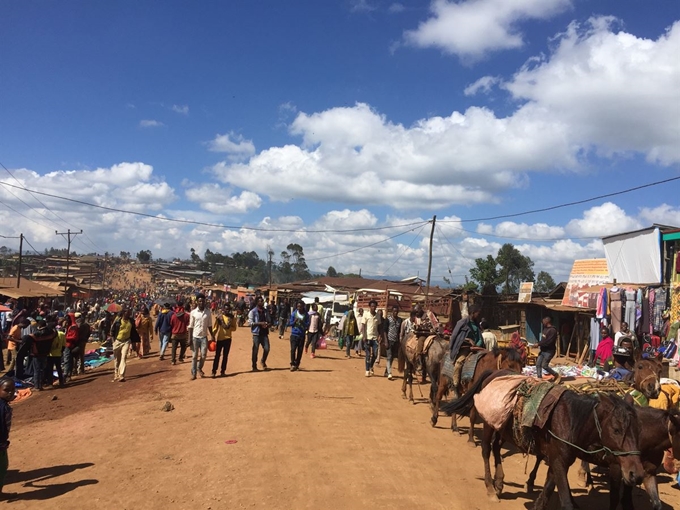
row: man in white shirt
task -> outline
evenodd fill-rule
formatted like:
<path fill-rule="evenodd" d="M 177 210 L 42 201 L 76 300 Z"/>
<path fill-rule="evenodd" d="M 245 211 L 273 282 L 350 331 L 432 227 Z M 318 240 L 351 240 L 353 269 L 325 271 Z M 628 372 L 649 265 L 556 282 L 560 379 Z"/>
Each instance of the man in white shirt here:
<path fill-rule="evenodd" d="M 372 299 L 369 303 L 369 311 L 363 315 L 362 322 L 362 335 L 364 340 L 366 377 L 373 376 L 373 367 L 376 361 L 379 345 L 380 330 L 382 323 L 382 315 L 377 310 L 377 301 Z"/>
<path fill-rule="evenodd" d="M 490 331 L 486 319 L 482 319 L 480 322 L 480 327 L 482 331 L 482 338 L 484 342 L 486 349 L 490 351 L 497 347 L 497 339 L 495 334 Z"/>
<path fill-rule="evenodd" d="M 212 340 L 216 340 L 211 329 L 212 325 L 212 319 L 210 310 L 205 307 L 205 295 L 199 294 L 196 299 L 197 307 L 191 311 L 188 329 L 189 336 L 192 340 L 193 350 L 191 370 L 191 380 L 195 380 L 198 374 L 201 378 L 206 377 L 202 369 L 204 365 L 207 355 L 207 337 L 209 333 Z"/>

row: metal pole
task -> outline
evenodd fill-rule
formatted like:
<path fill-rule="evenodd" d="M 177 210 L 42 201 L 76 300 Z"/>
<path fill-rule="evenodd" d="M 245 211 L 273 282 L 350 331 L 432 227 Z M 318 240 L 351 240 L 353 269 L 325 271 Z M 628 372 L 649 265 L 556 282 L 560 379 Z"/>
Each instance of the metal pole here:
<path fill-rule="evenodd" d="M 24 237 L 23 234 L 20 234 L 19 258 L 18 261 L 17 283 L 17 289 L 21 288 L 20 287 L 20 283 L 22 267 L 22 255 L 23 241 Z"/>
<path fill-rule="evenodd" d="M 427 309 L 428 305 L 430 289 L 431 272 L 433 251 L 433 238 L 435 227 L 436 219 L 436 215 L 434 215 L 432 221 L 432 226 L 430 235 L 429 246 L 429 252 L 428 269 L 427 276 L 426 287 L 425 308 Z"/>

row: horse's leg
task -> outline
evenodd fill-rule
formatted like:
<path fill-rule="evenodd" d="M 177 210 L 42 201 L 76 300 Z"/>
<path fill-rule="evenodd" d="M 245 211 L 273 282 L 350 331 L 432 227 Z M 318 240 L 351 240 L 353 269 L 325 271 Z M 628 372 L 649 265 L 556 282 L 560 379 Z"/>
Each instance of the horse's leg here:
<path fill-rule="evenodd" d="M 440 375 L 438 381 L 437 393 L 436 393 L 434 405 L 433 414 L 431 418 L 431 425 L 434 427 L 437 423 L 440 403 L 446 390 L 446 381 L 444 376 Z"/>
<path fill-rule="evenodd" d="M 402 390 L 402 398 L 404 399 L 408 398 L 406 396 L 406 391 L 408 374 L 409 370 L 408 369 L 408 364 L 405 365 L 404 371 L 401 392 Z"/>
<path fill-rule="evenodd" d="M 476 421 L 477 415 L 476 407 L 473 405 L 470 411 L 469 416 L 470 426 L 469 424 L 468 441 L 468 446 L 475 448 L 476 446 L 474 435 L 474 426 Z"/>
<path fill-rule="evenodd" d="M 408 371 L 409 396 L 409 400 L 412 404 L 416 405 L 413 397 L 413 388 L 412 390 L 413 382 L 413 376 L 415 369 L 415 365 L 410 365 Z"/>
<path fill-rule="evenodd" d="M 501 433 L 496 433 L 494 438 L 493 447 L 494 460 L 495 464 L 495 468 L 494 485 L 497 497 L 500 498 L 503 489 L 504 483 L 504 472 L 502 464 L 501 451 L 501 447 L 503 442 Z"/>
<path fill-rule="evenodd" d="M 579 486 L 592 490 L 594 484 L 590 469 L 589 463 L 583 460 L 582 460 L 577 474 L 578 478 L 578 482 Z"/>
<path fill-rule="evenodd" d="M 534 467 L 530 473 L 529 477 L 525 485 L 525 489 L 528 494 L 530 494 L 534 492 L 535 481 L 540 464 L 544 458 L 544 457 L 541 453 L 537 453 L 536 457 L 536 461 Z"/>
<path fill-rule="evenodd" d="M 569 463 L 564 457 L 559 457 L 555 456 L 552 464 L 554 484 L 557 486 L 559 496 L 562 510 L 573 510 L 575 507 L 567 476 Z"/>
<path fill-rule="evenodd" d="M 551 496 L 554 491 L 555 487 L 555 481 L 552 467 L 548 466 L 548 471 L 546 475 L 546 480 L 544 484 L 544 487 L 538 498 L 536 500 L 534 506 L 534 510 L 545 510 Z"/>
<path fill-rule="evenodd" d="M 609 466 L 609 474 L 610 496 L 610 504 L 609 506 L 610 510 L 616 510 L 619 503 L 621 483 L 622 479 L 621 470 L 620 464 L 615 463 Z"/>
<path fill-rule="evenodd" d="M 643 480 L 644 487 L 651 500 L 653 510 L 662 510 L 663 505 L 659 497 L 657 482 L 655 471 L 651 472 L 647 472 Z M 632 497 L 632 487 L 624 483 L 624 495 L 622 503 L 623 510 L 633 510 Z"/>
<path fill-rule="evenodd" d="M 484 426 L 482 438 L 482 443 L 481 447 L 484 464 L 485 476 L 485 484 L 487 492 L 487 495 L 491 501 L 498 502 L 500 501 L 496 493 L 490 470 L 490 457 L 492 446 L 492 442 L 494 439 L 494 430 L 489 426 L 485 424 Z"/>

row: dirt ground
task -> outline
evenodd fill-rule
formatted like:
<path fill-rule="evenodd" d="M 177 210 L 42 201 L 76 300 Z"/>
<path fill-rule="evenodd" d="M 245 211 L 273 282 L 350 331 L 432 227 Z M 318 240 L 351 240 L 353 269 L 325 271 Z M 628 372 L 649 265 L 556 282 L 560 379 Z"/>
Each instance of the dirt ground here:
<path fill-rule="evenodd" d="M 441 418 L 437 429 L 429 426 L 429 408 L 424 398 L 412 405 L 401 399 L 401 380 L 390 381 L 382 377 L 384 359 L 373 378 L 365 378 L 362 359 L 346 359 L 334 344 L 315 359 L 304 356 L 300 373 L 289 372 L 289 343 L 273 335 L 268 372 L 250 373 L 250 337 L 246 327 L 236 331 L 226 378 L 190 380 L 190 365 L 152 359 L 130 361 L 126 383 L 113 383 L 111 363 L 76 379 L 68 388 L 45 391 L 15 405 L 9 453 L 10 467 L 5 491 L 19 493 L 10 505 L 17 510 L 38 508 L 38 501 L 45 501 L 51 509 L 103 508 L 118 509 L 346 508 L 416 508 L 466 510 L 501 508 L 509 510 L 530 508 L 534 499 L 523 492 L 525 460 L 520 454 L 505 455 L 506 487 L 501 504 L 489 502 L 485 495 L 481 450 L 468 447 L 465 439 L 449 432 L 449 418 Z M 601 477 L 595 493 L 589 495 L 577 487 L 572 467 L 572 490 L 581 509 L 606 509 L 608 496 Z M 680 508 L 680 491 L 672 487 L 669 475 L 661 475 L 661 496 L 669 508 Z M 651 508 L 645 493 L 636 490 L 636 509 Z M 169 413 L 160 410 L 167 400 L 176 408 Z M 559 508 L 556 495 L 549 508 Z M 542 466 L 538 480 L 542 482 L 546 468 Z M 209 374 L 212 354 L 204 371 Z"/>

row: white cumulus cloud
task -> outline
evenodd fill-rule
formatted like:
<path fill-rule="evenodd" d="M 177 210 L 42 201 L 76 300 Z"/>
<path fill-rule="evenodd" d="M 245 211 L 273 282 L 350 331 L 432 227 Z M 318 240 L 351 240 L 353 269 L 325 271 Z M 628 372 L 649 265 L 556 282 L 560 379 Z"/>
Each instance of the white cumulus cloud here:
<path fill-rule="evenodd" d="M 198 204 L 203 209 L 215 214 L 243 214 L 252 210 L 259 208 L 262 202 L 260 196 L 250 191 L 243 191 L 238 195 L 232 195 L 231 190 L 222 187 L 214 183 L 212 184 L 204 184 L 194 187 L 188 188 L 185 192 L 187 199 Z"/>
<path fill-rule="evenodd" d="M 571 0 L 467 0 L 461 1 L 433 0 L 431 4 L 431 17 L 419 25 L 417 29 L 405 32 L 404 37 L 406 42 L 418 47 L 436 47 L 447 53 L 457 55 L 464 59 L 476 60 L 493 51 L 521 48 L 524 44 L 523 34 L 519 28 L 520 22 L 532 19 L 547 19 L 571 7 Z"/>
<path fill-rule="evenodd" d="M 174 105 L 174 103 L 171 107 L 171 110 L 177 113 L 184 115 L 188 115 L 189 113 L 189 106 L 187 105 Z"/>
<path fill-rule="evenodd" d="M 212 140 L 207 143 L 208 149 L 212 152 L 220 152 L 227 153 L 237 158 L 248 157 L 255 153 L 255 147 L 252 141 L 245 139 L 242 135 L 231 132 L 223 135 L 218 135 Z"/>

